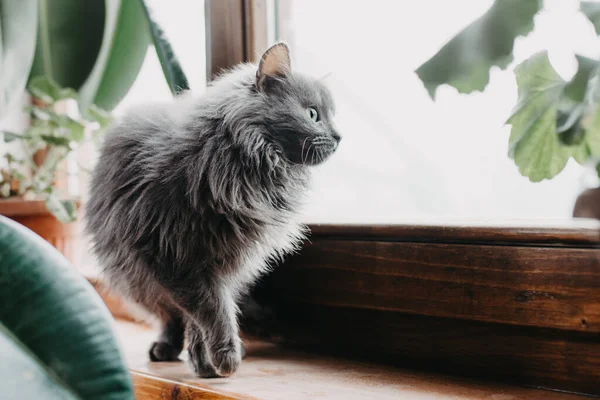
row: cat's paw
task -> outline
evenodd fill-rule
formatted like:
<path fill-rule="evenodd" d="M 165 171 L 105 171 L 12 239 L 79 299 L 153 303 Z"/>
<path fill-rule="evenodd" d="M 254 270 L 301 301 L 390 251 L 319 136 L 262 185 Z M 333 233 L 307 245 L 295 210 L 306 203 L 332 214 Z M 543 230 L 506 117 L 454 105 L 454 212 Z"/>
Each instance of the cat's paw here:
<path fill-rule="evenodd" d="M 189 362 L 194 372 L 198 377 L 205 378 L 218 378 L 219 375 L 208 359 L 204 345 L 201 341 L 197 343 L 193 343 L 189 346 L 188 350 L 189 356 Z"/>
<path fill-rule="evenodd" d="M 178 357 L 181 351 L 182 350 L 175 349 L 171 344 L 164 342 L 154 342 L 151 346 L 149 352 L 149 356 L 151 361 L 180 361 Z"/>
<path fill-rule="evenodd" d="M 227 343 L 223 345 L 212 347 L 212 357 L 215 368 L 220 376 L 224 377 L 232 375 L 237 369 L 241 363 L 242 357 L 242 345 L 240 339 Z"/>

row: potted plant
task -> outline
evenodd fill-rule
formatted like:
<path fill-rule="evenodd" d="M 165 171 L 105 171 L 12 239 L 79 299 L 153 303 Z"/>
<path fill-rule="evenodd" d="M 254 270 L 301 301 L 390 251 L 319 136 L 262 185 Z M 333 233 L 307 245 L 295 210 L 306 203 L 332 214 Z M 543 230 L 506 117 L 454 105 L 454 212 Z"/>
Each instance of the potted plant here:
<path fill-rule="evenodd" d="M 582 165 L 600 173 L 598 166 L 600 161 L 600 61 L 577 55 L 578 69 L 571 80 L 565 81 L 553 68 L 545 51 L 533 55 L 514 68 L 518 87 L 518 100 L 507 122 L 511 127 L 509 142 L 509 156 L 513 159 L 522 175 L 535 182 L 553 178 L 562 171 L 568 160 L 572 158 Z M 415 71 L 434 100 L 437 86 L 446 84 L 454 86 L 461 94 L 484 90 L 489 82 L 489 72 L 492 67 L 507 68 L 513 58 L 513 49 L 516 38 L 528 34 L 533 28 L 534 17 L 544 8 L 541 0 L 496 0 L 486 13 L 466 27 L 446 44 L 431 58 Z M 600 218 L 600 189 L 591 189 L 582 193 L 574 208 L 574 216 Z M 580 10 L 600 36 L 600 3 L 581 1 Z"/>
<path fill-rule="evenodd" d="M 10 148 L 0 153 L 4 160 L 0 165 L 0 213 L 24 224 L 61 250 L 71 261 L 75 262 L 77 227 L 73 222 L 77 215 L 78 199 L 69 198 L 65 185 L 65 158 L 72 154 L 83 141 L 99 138 L 110 120 L 109 111 L 115 107 L 130 89 L 140 69 L 149 45 L 154 44 L 167 82 L 174 94 L 188 88 L 187 81 L 162 31 L 153 19 L 144 0 L 46 0 L 24 0 L 20 1 L 0 0 L 0 24 L 3 28 L 3 44 L 0 48 L 0 60 L 11 68 L 3 70 L 3 78 L 0 82 L 0 131 L 4 131 L 0 143 L 11 142 Z M 16 105 L 21 103 L 26 88 L 32 100 L 26 111 L 30 114 L 31 125 L 17 132 L 1 129 L 2 118 L 20 111 Z"/>
<path fill-rule="evenodd" d="M 76 100 L 77 94 L 74 90 L 61 88 L 54 82 L 44 76 L 31 79 L 28 89 L 35 101 L 27 109 L 31 117 L 31 124 L 21 133 L 6 131 L 2 132 L 4 143 L 14 143 L 13 150 L 4 151 L 5 166 L 0 169 L 0 213 L 32 229 L 62 252 L 70 261 L 75 262 L 76 258 L 75 254 L 77 234 L 76 226 L 69 224 L 76 220 L 78 205 L 77 199 L 70 198 L 65 181 L 68 174 L 64 161 L 72 154 L 77 147 L 87 140 L 96 140 L 111 121 L 110 114 L 95 106 L 90 107 L 85 118 L 78 113 L 67 115 L 65 105 Z"/>

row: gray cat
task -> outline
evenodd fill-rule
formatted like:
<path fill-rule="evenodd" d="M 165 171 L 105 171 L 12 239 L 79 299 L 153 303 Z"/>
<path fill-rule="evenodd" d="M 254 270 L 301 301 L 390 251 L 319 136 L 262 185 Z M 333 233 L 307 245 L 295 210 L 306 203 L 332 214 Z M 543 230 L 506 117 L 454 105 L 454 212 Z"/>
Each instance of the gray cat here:
<path fill-rule="evenodd" d="M 229 376 L 239 367 L 243 350 L 238 331 L 237 313 L 239 301 L 256 279 L 269 269 L 271 263 L 297 248 L 305 235 L 305 228 L 296 217 L 309 183 L 310 167 L 326 160 L 336 149 L 341 139 L 333 124 L 334 105 L 330 93 L 320 81 L 292 71 L 288 46 L 279 42 L 267 50 L 258 65 L 244 64 L 218 78 L 202 97 L 182 96 L 169 104 L 146 106 L 132 110 L 118 122 L 106 136 L 92 180 L 90 201 L 87 206 L 87 231 L 92 237 L 95 251 L 112 288 L 158 318 L 162 324 L 162 332 L 149 351 L 153 361 L 176 361 L 182 349 L 186 336 L 191 365 L 200 377 Z"/>

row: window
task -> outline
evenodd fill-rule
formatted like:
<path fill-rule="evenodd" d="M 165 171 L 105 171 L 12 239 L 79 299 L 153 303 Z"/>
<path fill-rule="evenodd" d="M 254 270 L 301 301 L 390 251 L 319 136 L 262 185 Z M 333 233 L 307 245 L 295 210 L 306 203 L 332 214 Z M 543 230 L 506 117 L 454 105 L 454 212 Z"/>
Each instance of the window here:
<path fill-rule="evenodd" d="M 441 87 L 433 103 L 414 71 L 456 33 L 488 9 L 493 2 L 472 0 L 412 2 L 402 1 L 278 0 L 273 3 L 278 38 L 287 41 L 291 47 L 296 69 L 324 78 L 334 93 L 338 109 L 337 122 L 344 139 L 336 155 L 315 173 L 314 189 L 304 218 L 312 222 L 400 223 L 431 218 L 540 219 L 570 218 L 576 197 L 585 187 L 596 183 L 595 173 L 571 161 L 560 175 L 550 181 L 535 184 L 520 175 L 513 161 L 507 157 L 510 127 L 504 124 L 517 100 L 517 89 L 512 67 L 537 51 L 549 49 L 554 67 L 568 79 L 575 71 L 575 60 L 570 52 L 574 42 L 580 54 L 596 57 L 597 37 L 590 23 L 578 11 L 578 1 L 546 1 L 547 10 L 536 17 L 534 32 L 529 37 L 517 39 L 516 58 L 507 71 L 493 70 L 489 86 L 483 94 L 460 95 L 452 87 Z"/>

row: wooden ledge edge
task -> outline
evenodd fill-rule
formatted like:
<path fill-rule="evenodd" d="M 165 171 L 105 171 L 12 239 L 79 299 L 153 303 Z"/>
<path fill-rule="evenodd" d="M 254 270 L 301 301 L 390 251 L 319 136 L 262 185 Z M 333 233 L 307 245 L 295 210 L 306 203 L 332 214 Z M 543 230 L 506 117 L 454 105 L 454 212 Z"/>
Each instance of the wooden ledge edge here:
<path fill-rule="evenodd" d="M 253 400 L 255 398 L 238 394 L 218 391 L 210 387 L 196 384 L 190 384 L 176 380 L 163 378 L 158 376 L 133 370 L 130 369 L 134 387 L 135 395 L 136 399 L 146 399 L 201 400 Z"/>

